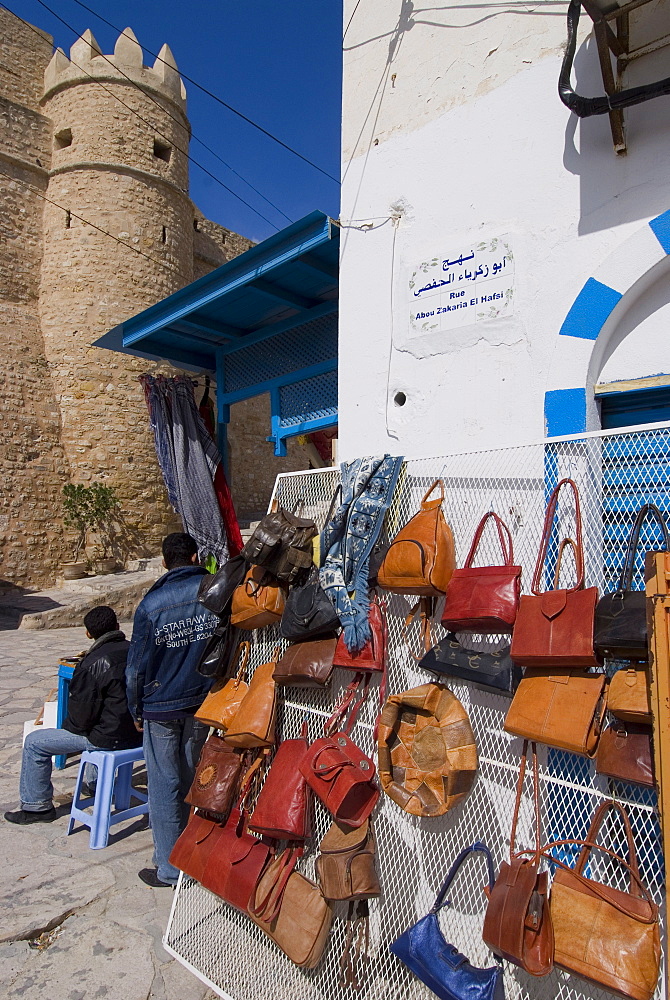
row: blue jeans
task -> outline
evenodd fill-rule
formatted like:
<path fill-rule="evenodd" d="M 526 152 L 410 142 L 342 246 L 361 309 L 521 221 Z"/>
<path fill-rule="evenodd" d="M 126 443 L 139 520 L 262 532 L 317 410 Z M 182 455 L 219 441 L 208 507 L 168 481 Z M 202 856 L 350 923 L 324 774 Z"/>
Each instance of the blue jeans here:
<path fill-rule="evenodd" d="M 193 780 L 195 770 L 201 751 L 209 730 L 208 726 L 190 717 L 185 719 L 162 721 L 144 720 L 143 743 L 146 766 L 149 803 L 149 812 L 154 845 L 154 862 L 159 880 L 171 884 L 176 884 L 179 872 L 169 861 L 169 856 L 176 841 L 186 825 L 190 808 L 184 801 Z"/>
<path fill-rule="evenodd" d="M 53 786 L 51 781 L 52 767 L 52 756 L 60 754 L 73 754 L 97 748 L 84 736 L 76 735 L 64 729 L 46 729 L 34 731 L 28 735 L 24 744 L 20 780 L 20 791 L 21 807 L 26 811 L 32 812 L 47 811 L 53 807 Z"/>

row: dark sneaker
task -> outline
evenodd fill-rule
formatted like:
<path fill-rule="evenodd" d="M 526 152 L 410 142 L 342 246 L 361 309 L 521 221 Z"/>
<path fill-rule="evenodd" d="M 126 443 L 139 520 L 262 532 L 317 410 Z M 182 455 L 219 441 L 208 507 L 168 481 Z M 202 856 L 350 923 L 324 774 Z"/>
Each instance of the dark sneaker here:
<path fill-rule="evenodd" d="M 29 825 L 35 823 L 50 823 L 57 819 L 57 811 L 53 806 L 50 810 L 36 812 L 20 809 L 16 811 L 9 811 L 4 813 L 4 819 L 9 822 L 16 825 Z"/>
<path fill-rule="evenodd" d="M 159 879 L 157 873 L 157 869 L 153 868 L 144 868 L 138 874 L 140 879 L 146 884 L 151 887 L 157 888 L 162 887 L 166 887 L 175 888 L 171 883 L 166 883 Z"/>

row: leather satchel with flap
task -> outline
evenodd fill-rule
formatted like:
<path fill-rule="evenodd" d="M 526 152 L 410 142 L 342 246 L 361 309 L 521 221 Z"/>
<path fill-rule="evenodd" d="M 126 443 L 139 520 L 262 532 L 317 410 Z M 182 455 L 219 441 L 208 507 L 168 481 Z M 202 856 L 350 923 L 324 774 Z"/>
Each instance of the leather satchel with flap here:
<path fill-rule="evenodd" d="M 493 864 L 490 852 L 484 844 L 478 842 L 460 852 L 450 870 L 429 913 L 406 931 L 390 945 L 390 950 L 426 985 L 442 1000 L 505 1000 L 502 964 L 486 969 L 476 968 L 452 945 L 445 940 L 438 922 L 439 911 L 450 904 L 447 893 L 462 864 L 475 853 L 481 852 L 486 859 L 489 892 L 493 890 L 494 884 Z"/>
<path fill-rule="evenodd" d="M 617 591 L 603 595 L 596 608 L 595 625 L 595 646 L 602 656 L 619 659 L 646 660 L 648 655 L 647 612 L 647 603 L 645 591 L 632 591 L 632 582 L 641 527 L 647 515 L 652 515 L 661 530 L 665 552 L 670 549 L 670 536 L 665 518 L 657 506 L 645 503 L 638 511 L 631 532 Z"/>
<path fill-rule="evenodd" d="M 572 479 L 562 479 L 552 493 L 548 503 L 541 542 L 532 583 L 532 595 L 522 595 L 512 637 L 511 650 L 512 659 L 521 666 L 540 667 L 554 666 L 587 668 L 600 665 L 602 659 L 595 653 L 593 645 L 595 608 L 599 591 L 594 587 L 584 589 L 584 563 L 581 516 L 578 490 Z M 574 496 L 576 533 L 575 540 L 564 538 L 559 547 L 553 589 L 542 592 L 542 585 L 545 563 L 557 509 L 559 495 L 564 487 L 570 488 Z M 570 588 L 558 588 L 561 559 L 567 545 L 573 549 L 576 567 L 576 583 Z"/>
<path fill-rule="evenodd" d="M 250 651 L 250 645 L 247 641 L 240 643 L 237 652 L 239 665 L 236 676 L 226 681 L 222 680 L 216 682 L 195 714 L 195 719 L 217 729 L 226 729 L 231 723 L 240 705 L 248 690 L 248 685 L 243 681 Z"/>
<path fill-rule="evenodd" d="M 214 815 L 221 822 L 226 822 L 236 798 L 243 765 L 242 754 L 227 745 L 221 737 L 211 734 L 203 746 L 191 787 L 185 799 L 187 804 Z"/>
<path fill-rule="evenodd" d="M 334 666 L 357 671 L 383 671 L 385 665 L 387 630 L 385 606 L 373 595 L 370 600 L 368 619 L 370 625 L 371 637 L 358 652 L 352 653 L 348 650 L 342 633 L 338 639 L 334 659 Z"/>
<path fill-rule="evenodd" d="M 539 781 L 536 746 L 531 743 L 536 845 L 534 851 L 515 853 L 516 830 L 527 761 L 528 741 L 525 740 L 522 753 L 510 841 L 510 861 L 502 863 L 498 876 L 490 893 L 483 928 L 483 940 L 494 953 L 520 967 L 531 975 L 542 976 L 549 974 L 553 967 L 554 942 L 551 915 L 548 903 L 548 874 L 539 872 L 541 858 L 539 800 Z"/>
<path fill-rule="evenodd" d="M 511 632 L 516 618 L 520 594 L 521 567 L 513 565 L 513 546 L 511 534 L 503 520 L 491 510 L 482 519 L 477 527 L 469 553 L 462 569 L 455 569 L 449 582 L 441 623 L 451 631 L 458 632 L 469 631 L 483 634 Z M 473 566 L 476 552 L 489 518 L 495 523 L 505 564 L 494 566 Z"/>
<path fill-rule="evenodd" d="M 316 860 L 316 873 L 324 898 L 335 901 L 346 901 L 372 898 L 380 895 L 381 890 L 375 867 L 375 842 L 371 823 L 368 819 L 361 827 L 353 828 L 334 821 L 319 845 L 320 853 Z"/>
<path fill-rule="evenodd" d="M 426 653 L 419 662 L 419 666 L 435 673 L 465 680 L 488 689 L 496 693 L 511 697 L 520 683 L 522 676 L 522 669 L 512 661 L 509 646 L 492 653 L 475 651 L 462 646 L 453 633 L 449 633 Z"/>
<path fill-rule="evenodd" d="M 617 718 L 634 723 L 651 724 L 653 720 L 651 708 L 651 695 L 647 667 L 635 667 L 631 666 L 617 671 L 611 678 L 608 708 Z"/>
<path fill-rule="evenodd" d="M 299 500 L 292 513 L 280 507 L 264 516 L 245 545 L 241 554 L 248 562 L 259 566 L 284 583 L 293 584 L 309 569 L 313 561 L 313 546 L 312 541 L 318 533 L 314 520 L 298 516 L 294 511 L 305 505 Z"/>
<path fill-rule="evenodd" d="M 293 643 L 284 651 L 275 668 L 274 675 L 275 682 L 280 686 L 310 687 L 315 686 L 323 687 L 331 682 L 334 666 L 334 657 L 338 639 L 334 637 L 320 638 Z"/>
<path fill-rule="evenodd" d="M 655 785 L 651 727 L 628 722 L 617 721 L 606 729 L 601 735 L 596 756 L 596 772 L 617 780 L 629 782 L 653 788 Z"/>
<path fill-rule="evenodd" d="M 370 815 L 379 797 L 379 790 L 375 781 L 375 764 L 353 742 L 346 732 L 341 731 L 318 739 L 312 743 L 300 766 L 305 779 L 319 799 L 334 817 L 344 824 L 355 827 L 361 827 Z"/>
<path fill-rule="evenodd" d="M 595 813 L 585 841 L 557 841 L 545 846 L 545 853 L 568 844 L 583 844 L 575 869 L 571 869 L 552 855 L 546 854 L 558 867 L 553 880 L 551 898 L 551 910 L 555 939 L 555 963 L 606 990 L 631 1000 L 650 1000 L 655 992 L 660 969 L 661 949 L 657 907 L 640 878 L 633 834 L 628 814 L 621 804 L 610 800 L 601 803 Z M 607 855 L 628 871 L 630 879 L 628 892 L 608 886 L 583 874 L 593 848 Z M 623 821 L 628 847 L 628 862 L 617 854 L 597 844 L 596 837 L 606 814 L 612 810 L 617 810 Z"/>
<path fill-rule="evenodd" d="M 377 580 L 379 586 L 396 593 L 423 596 L 438 596 L 444 594 L 455 567 L 454 538 L 442 512 L 442 503 L 444 499 L 444 485 L 442 480 L 436 480 L 424 496 L 419 512 L 398 532 L 388 549 L 378 573 Z M 437 486 L 440 490 L 440 496 L 432 500 L 428 499 Z"/>
<path fill-rule="evenodd" d="M 269 770 L 249 822 L 249 828 L 254 832 L 277 839 L 304 840 L 309 836 L 309 788 L 300 769 L 300 764 L 308 750 L 306 722 L 304 723 L 301 735 L 298 739 L 286 739 L 281 742 Z"/>
<path fill-rule="evenodd" d="M 281 619 L 285 606 L 285 593 L 283 587 L 259 566 L 251 566 L 244 580 L 233 592 L 231 611 L 231 624 L 241 629 L 250 630 L 275 624 Z"/>

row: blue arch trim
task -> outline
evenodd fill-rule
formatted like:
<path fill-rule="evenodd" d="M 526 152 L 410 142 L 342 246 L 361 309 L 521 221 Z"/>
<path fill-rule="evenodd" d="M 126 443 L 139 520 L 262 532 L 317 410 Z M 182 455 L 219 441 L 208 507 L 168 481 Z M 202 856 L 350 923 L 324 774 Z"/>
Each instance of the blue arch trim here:
<path fill-rule="evenodd" d="M 621 293 L 591 277 L 587 280 L 570 309 L 559 331 L 559 335 L 576 337 L 596 341 L 602 327 L 617 303 L 622 297 Z"/>
<path fill-rule="evenodd" d="M 649 221 L 649 225 L 664 251 L 666 255 L 670 253 L 670 210 Z"/>
<path fill-rule="evenodd" d="M 582 388 L 551 390 L 545 393 L 545 420 L 546 436 L 551 437 L 581 433 L 586 430 L 586 390 Z"/>

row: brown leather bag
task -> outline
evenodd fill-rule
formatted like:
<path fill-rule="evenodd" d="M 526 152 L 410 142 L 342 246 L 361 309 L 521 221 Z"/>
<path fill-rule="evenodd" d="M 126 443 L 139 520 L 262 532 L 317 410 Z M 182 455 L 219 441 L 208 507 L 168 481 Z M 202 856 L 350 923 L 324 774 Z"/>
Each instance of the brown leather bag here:
<path fill-rule="evenodd" d="M 631 667 L 619 669 L 612 677 L 610 683 L 608 703 L 609 711 L 618 718 L 626 721 L 643 724 L 652 724 L 653 720 L 651 709 L 651 701 L 650 688 L 647 669 L 642 666 Z"/>
<path fill-rule="evenodd" d="M 222 822 L 226 821 L 236 798 L 243 764 L 243 757 L 239 752 L 226 744 L 223 738 L 213 734 L 208 737 L 203 747 L 191 787 L 185 799 L 187 804 L 210 813 Z"/>
<path fill-rule="evenodd" d="M 283 614 L 285 603 L 285 590 L 276 580 L 268 575 L 264 569 L 258 566 L 251 566 L 243 582 L 233 592 L 230 621 L 232 625 L 241 629 L 252 630 L 277 623 Z"/>
<path fill-rule="evenodd" d="M 651 727 L 623 721 L 617 721 L 605 729 L 600 738 L 596 756 L 596 772 L 615 779 L 651 787 L 655 785 Z"/>
<path fill-rule="evenodd" d="M 505 523 L 495 512 L 489 511 L 481 520 L 475 532 L 471 547 L 463 567 L 454 571 L 448 587 L 441 623 L 451 631 L 471 631 L 479 633 L 506 633 L 512 631 L 518 610 L 520 590 L 521 566 L 513 565 L 513 546 L 511 534 Z M 505 564 L 492 566 L 473 566 L 476 552 L 489 518 L 495 523 Z"/>
<path fill-rule="evenodd" d="M 326 899 L 336 901 L 346 901 L 379 897 L 381 890 L 375 866 L 375 841 L 371 823 L 368 819 L 361 827 L 353 828 L 334 821 L 321 842 L 319 848 L 320 853 L 316 860 L 316 873 L 322 893 Z"/>
<path fill-rule="evenodd" d="M 383 791 L 406 812 L 420 816 L 436 816 L 444 814 L 468 795 L 475 781 L 478 766 L 477 749 L 468 716 L 462 704 L 447 687 L 433 682 L 389 697 L 381 715 L 378 738 L 378 756 L 379 776 Z"/>
<path fill-rule="evenodd" d="M 436 480 L 424 496 L 419 512 L 398 532 L 386 553 L 377 577 L 378 586 L 396 593 L 423 596 L 438 596 L 444 594 L 455 567 L 455 555 L 453 534 L 442 513 L 442 503 L 444 499 L 444 485 L 442 480 Z M 440 496 L 432 500 L 428 499 L 437 486 L 440 490 Z"/>
<path fill-rule="evenodd" d="M 253 897 L 249 904 L 248 913 L 251 918 L 298 967 L 309 969 L 315 968 L 321 959 L 328 937 L 332 920 L 332 911 L 317 885 L 294 869 L 299 853 L 287 849 L 270 862 L 259 880 Z"/>
<path fill-rule="evenodd" d="M 555 963 L 613 993 L 634 1000 L 651 1000 L 656 988 L 660 967 L 661 950 L 657 907 L 640 879 L 633 834 L 627 812 L 620 803 L 609 800 L 601 803 L 595 813 L 585 841 L 558 841 L 545 846 L 545 852 L 565 844 L 579 843 L 583 845 L 575 869 L 570 869 L 552 855 L 547 854 L 559 867 L 554 877 L 551 896 L 551 911 L 555 940 Z M 630 887 L 628 892 L 607 886 L 583 874 L 591 851 L 595 848 L 619 862 L 630 874 Z M 597 844 L 596 837 L 604 818 L 611 809 L 617 811 L 623 820 L 628 846 L 629 861 Z"/>
<path fill-rule="evenodd" d="M 248 690 L 248 686 L 244 680 L 245 673 L 250 651 L 250 643 L 245 641 L 239 644 L 236 656 L 239 660 L 239 666 L 236 676 L 227 680 L 216 681 L 195 715 L 196 719 L 217 729 L 226 729 L 232 721 L 240 705 Z"/>
<path fill-rule="evenodd" d="M 562 479 L 552 493 L 548 503 L 541 542 L 532 583 L 532 595 L 521 595 L 511 643 L 511 658 L 520 665 L 534 667 L 594 667 L 602 662 L 593 649 L 595 608 L 598 598 L 598 590 L 594 587 L 584 589 L 584 564 L 581 516 L 578 490 L 572 479 Z M 573 492 L 575 507 L 576 540 L 564 539 L 559 548 L 553 589 L 542 592 L 543 575 L 560 492 L 566 486 Z M 558 589 L 561 557 L 567 545 L 573 547 L 576 567 L 576 581 L 573 587 Z"/>
<path fill-rule="evenodd" d="M 552 971 L 554 946 L 552 922 L 548 901 L 548 874 L 538 872 L 541 859 L 539 800 L 539 778 L 535 743 L 531 743 L 536 845 L 534 851 L 515 853 L 516 830 L 527 760 L 528 742 L 525 740 L 522 753 L 510 841 L 510 862 L 503 862 L 491 893 L 486 886 L 484 891 L 489 897 L 482 934 L 483 940 L 493 952 L 535 976 L 543 976 Z"/>
<path fill-rule="evenodd" d="M 607 706 L 607 676 L 602 673 L 589 673 L 578 670 L 527 670 L 514 695 L 504 723 L 505 732 L 585 756 L 593 756 L 596 750 Z"/>
<path fill-rule="evenodd" d="M 294 643 L 287 648 L 277 663 L 274 673 L 275 682 L 280 686 L 294 686 L 298 687 L 317 686 L 323 687 L 331 682 L 334 666 L 334 656 L 338 641 L 337 637 L 328 637 Z"/>
<path fill-rule="evenodd" d="M 274 744 L 275 736 L 276 706 L 276 687 L 273 677 L 276 661 L 272 661 L 256 667 L 247 692 L 224 737 L 229 745 L 242 749 L 270 747 Z"/>
<path fill-rule="evenodd" d="M 350 653 L 344 640 L 344 632 L 339 635 L 334 658 L 334 665 L 346 669 L 358 671 L 384 671 L 385 664 L 387 632 L 386 611 L 385 605 L 380 602 L 374 594 L 370 600 L 368 618 L 370 629 L 370 638 L 359 652 Z"/>
<path fill-rule="evenodd" d="M 307 725 L 305 721 L 300 738 L 283 740 L 279 746 L 266 778 L 249 822 L 249 828 L 257 833 L 278 839 L 303 840 L 309 836 L 309 788 L 299 766 L 308 751 L 307 734 Z"/>

